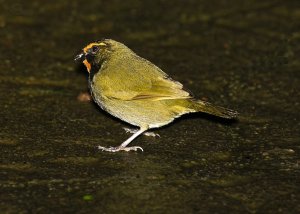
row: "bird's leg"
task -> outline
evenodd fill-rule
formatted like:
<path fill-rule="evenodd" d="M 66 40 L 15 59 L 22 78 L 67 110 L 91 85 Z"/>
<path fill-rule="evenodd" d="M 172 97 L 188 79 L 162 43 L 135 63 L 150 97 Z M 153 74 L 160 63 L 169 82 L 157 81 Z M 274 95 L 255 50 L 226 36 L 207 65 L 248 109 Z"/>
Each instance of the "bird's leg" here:
<path fill-rule="evenodd" d="M 148 127 L 141 127 L 140 129 L 120 145 L 121 146 L 116 147 L 112 147 L 106 148 L 107 147 L 98 146 L 98 150 L 99 149 L 103 151 L 113 152 L 124 151 L 137 151 L 139 149 L 143 151 L 144 150 L 140 147 L 139 146 L 127 147 L 125 147 L 137 137 L 148 129 Z"/>
<path fill-rule="evenodd" d="M 143 135 L 153 137 L 160 137 L 160 135 L 156 133 L 147 131 L 143 133 Z M 133 134 L 139 131 L 139 129 L 133 129 L 125 127 L 123 129 L 127 132 L 125 133 L 129 133 Z"/>

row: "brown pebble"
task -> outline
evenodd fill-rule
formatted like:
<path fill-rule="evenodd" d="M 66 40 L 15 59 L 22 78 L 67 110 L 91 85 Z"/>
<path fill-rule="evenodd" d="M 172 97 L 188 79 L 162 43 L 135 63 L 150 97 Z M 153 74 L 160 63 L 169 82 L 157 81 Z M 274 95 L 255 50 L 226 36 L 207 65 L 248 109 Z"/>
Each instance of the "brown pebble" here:
<path fill-rule="evenodd" d="M 79 95 L 77 96 L 77 100 L 80 102 L 90 102 L 91 100 L 91 95 L 87 92 L 83 92 L 79 93 Z"/>

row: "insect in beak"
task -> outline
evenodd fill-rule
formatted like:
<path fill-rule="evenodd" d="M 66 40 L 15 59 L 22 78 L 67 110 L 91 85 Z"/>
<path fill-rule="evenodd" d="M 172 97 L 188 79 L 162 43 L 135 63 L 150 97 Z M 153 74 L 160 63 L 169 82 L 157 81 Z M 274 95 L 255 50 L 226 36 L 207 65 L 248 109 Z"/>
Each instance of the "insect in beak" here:
<path fill-rule="evenodd" d="M 74 61 L 77 62 L 82 62 L 86 67 L 88 72 L 90 72 L 91 68 L 91 64 L 88 60 L 90 59 L 91 61 L 90 57 L 91 55 L 83 51 L 79 53 L 79 54 L 75 56 Z"/>
<path fill-rule="evenodd" d="M 75 56 L 74 61 L 77 62 L 83 62 L 86 58 L 86 56 L 84 52 L 83 52 L 79 53 L 79 54 Z"/>

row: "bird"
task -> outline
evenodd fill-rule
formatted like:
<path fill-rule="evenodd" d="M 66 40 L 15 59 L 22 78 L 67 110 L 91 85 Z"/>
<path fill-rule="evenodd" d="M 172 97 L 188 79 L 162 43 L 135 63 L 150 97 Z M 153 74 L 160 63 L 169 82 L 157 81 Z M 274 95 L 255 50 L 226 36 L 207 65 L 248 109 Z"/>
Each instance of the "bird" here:
<path fill-rule="evenodd" d="M 88 79 L 88 84 L 91 95 L 94 101 L 105 111 L 117 118 L 139 128 L 132 136 L 116 147 L 108 147 L 98 146 L 98 149 L 109 152 L 130 151 L 144 150 L 139 146 L 128 146 L 135 138 L 150 129 L 162 127 L 170 123 L 175 119 L 185 114 L 191 113 L 202 112 L 226 119 L 233 119 L 237 118 L 238 112 L 233 110 L 211 104 L 211 103 L 195 98 L 191 93 L 184 89 L 181 83 L 174 80 L 158 67 L 149 61 L 139 56 L 132 50 L 122 43 L 111 39 L 102 39 L 91 43 L 84 47 L 73 59 L 77 62 L 82 62 L 85 66 L 89 74 Z"/>

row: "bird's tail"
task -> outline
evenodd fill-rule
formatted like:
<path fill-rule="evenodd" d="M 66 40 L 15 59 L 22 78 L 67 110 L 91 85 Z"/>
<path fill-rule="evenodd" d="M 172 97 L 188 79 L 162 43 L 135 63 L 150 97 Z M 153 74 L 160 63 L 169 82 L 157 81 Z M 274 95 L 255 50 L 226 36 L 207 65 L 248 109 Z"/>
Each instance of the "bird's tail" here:
<path fill-rule="evenodd" d="M 238 114 L 238 112 L 222 107 L 211 104 L 211 103 L 199 100 L 191 100 L 192 104 L 192 108 L 198 112 L 202 112 L 217 116 L 223 118 L 229 119 L 233 119 L 237 118 Z"/>

